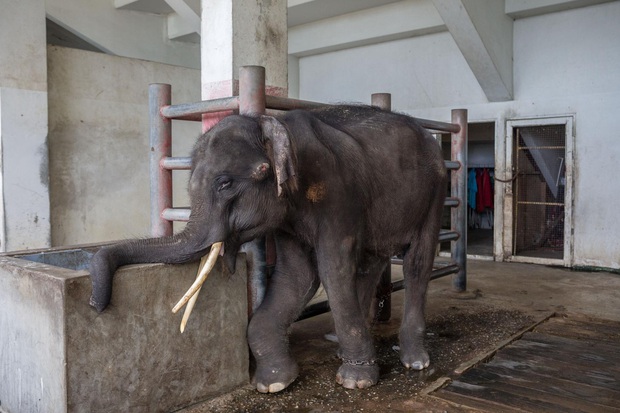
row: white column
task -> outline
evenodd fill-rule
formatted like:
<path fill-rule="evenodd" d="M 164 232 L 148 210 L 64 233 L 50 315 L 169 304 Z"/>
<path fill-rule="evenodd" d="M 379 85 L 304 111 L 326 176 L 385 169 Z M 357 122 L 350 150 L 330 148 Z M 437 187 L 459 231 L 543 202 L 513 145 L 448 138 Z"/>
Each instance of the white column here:
<path fill-rule="evenodd" d="M 8 251 L 46 247 L 50 246 L 50 215 L 47 135 L 48 131 L 47 112 L 47 85 L 45 5 L 43 0 L 33 0 L 24 2 L 3 2 L 3 8 L 0 14 L 0 220 L 0 251 Z"/>
<path fill-rule="evenodd" d="M 217 0 L 202 0 L 201 47 L 202 100 L 238 95 L 239 68 L 246 65 L 257 65 L 266 67 L 266 92 L 271 95 L 286 96 L 288 88 L 287 82 L 287 57 L 288 53 L 287 30 L 287 0 Z M 217 118 L 210 122 L 206 121 L 204 126 L 212 125 Z"/>

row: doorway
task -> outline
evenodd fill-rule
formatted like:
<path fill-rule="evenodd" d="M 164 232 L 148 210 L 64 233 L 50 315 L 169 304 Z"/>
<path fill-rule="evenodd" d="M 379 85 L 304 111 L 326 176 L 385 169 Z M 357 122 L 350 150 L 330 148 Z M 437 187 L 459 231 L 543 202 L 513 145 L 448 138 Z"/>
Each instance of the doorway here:
<path fill-rule="evenodd" d="M 469 258 L 486 259 L 493 259 L 494 231 L 495 214 L 494 205 L 495 183 L 495 122 L 477 122 L 468 124 L 467 159 L 468 186 L 467 197 L 467 254 Z M 442 134 L 442 145 L 445 160 L 450 158 L 450 134 Z M 441 244 L 441 252 L 445 253 L 450 250 L 450 242 Z M 447 213 L 443 220 L 449 223 L 449 209 Z"/>
<path fill-rule="evenodd" d="M 566 117 L 508 122 L 507 163 L 512 173 L 511 182 L 506 186 L 509 214 L 505 217 L 512 229 L 506 251 L 511 261 L 569 265 L 572 257 L 572 190 L 572 117 Z"/>

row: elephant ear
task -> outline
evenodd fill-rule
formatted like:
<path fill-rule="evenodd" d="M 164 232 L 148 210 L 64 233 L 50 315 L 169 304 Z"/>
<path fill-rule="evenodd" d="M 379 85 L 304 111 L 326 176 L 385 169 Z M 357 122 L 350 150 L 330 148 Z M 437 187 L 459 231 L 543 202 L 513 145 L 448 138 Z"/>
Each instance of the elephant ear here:
<path fill-rule="evenodd" d="M 296 158 L 288 132 L 284 125 L 273 117 L 269 116 L 260 116 L 260 124 L 263 135 L 266 141 L 268 154 L 272 163 L 274 166 L 278 189 L 278 197 L 283 196 L 283 189 L 287 188 L 291 192 L 296 191 L 298 185 L 296 173 Z"/>

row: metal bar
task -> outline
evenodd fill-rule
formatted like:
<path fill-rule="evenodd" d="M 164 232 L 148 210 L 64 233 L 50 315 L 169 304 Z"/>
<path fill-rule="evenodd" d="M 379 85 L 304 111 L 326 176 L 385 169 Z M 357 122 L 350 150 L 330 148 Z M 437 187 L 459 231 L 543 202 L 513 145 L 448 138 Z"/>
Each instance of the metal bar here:
<path fill-rule="evenodd" d="M 187 170 L 191 169 L 191 157 L 167 157 L 162 159 L 161 165 L 164 169 L 171 170 Z"/>
<path fill-rule="evenodd" d="M 252 115 L 265 114 L 266 110 L 266 101 L 265 68 L 260 66 L 242 66 L 239 72 L 239 113 L 242 115 Z M 261 272 L 254 272 L 248 275 L 248 311 L 258 307 L 262 298 L 261 291 L 266 290 L 267 286 L 267 266 L 263 264 Z M 262 242 L 266 250 L 272 250 L 270 244 L 270 238 L 263 238 Z M 275 257 L 266 256 L 266 262 L 272 261 L 275 262 Z"/>
<path fill-rule="evenodd" d="M 457 198 L 447 197 L 444 202 L 444 206 L 451 207 L 456 207 L 460 205 L 460 199 Z"/>
<path fill-rule="evenodd" d="M 162 168 L 162 159 L 171 156 L 171 121 L 161 115 L 161 108 L 171 104 L 171 86 L 167 84 L 150 84 L 149 88 L 150 148 L 150 182 L 151 236 L 158 237 L 172 235 L 173 229 L 172 223 L 162 217 L 162 211 L 172 206 L 172 171 Z"/>
<path fill-rule="evenodd" d="M 514 257 L 517 253 L 517 238 L 519 223 L 519 206 L 518 202 L 520 190 L 519 188 L 522 177 L 522 173 L 520 170 L 519 165 L 521 164 L 520 159 L 522 152 L 521 150 L 516 150 L 514 163 L 513 166 L 513 183 L 511 188 L 513 196 L 512 200 L 513 211 L 512 222 L 513 226 L 512 233 L 512 254 Z M 513 137 L 513 146 L 519 149 L 519 142 L 521 138 L 520 133 L 521 135 L 520 129 L 516 129 L 516 141 Z"/>
<path fill-rule="evenodd" d="M 461 167 L 451 172 L 451 197 L 459 199 L 463 201 L 459 206 L 451 210 L 451 230 L 462 235 L 456 240 L 451 242 L 451 251 L 452 259 L 459 268 L 458 272 L 452 281 L 453 287 L 455 291 L 461 292 L 466 290 L 466 261 L 467 239 L 467 206 L 465 201 L 467 194 L 467 171 L 465 167 L 467 163 L 467 110 L 463 109 L 456 109 L 451 112 L 453 123 L 459 125 L 458 130 L 451 133 L 451 159 L 460 163 Z"/>
<path fill-rule="evenodd" d="M 164 219 L 170 221 L 181 221 L 185 222 L 189 221 L 190 213 L 190 208 L 167 208 L 162 211 L 161 216 Z"/>
<path fill-rule="evenodd" d="M 311 109 L 323 107 L 328 105 L 322 103 L 302 100 L 290 98 L 274 96 L 266 95 L 266 108 L 270 109 L 281 110 L 307 109 Z"/>
<path fill-rule="evenodd" d="M 433 270 L 431 274 L 430 280 L 434 280 L 448 275 L 458 273 L 461 269 L 459 265 L 453 264 L 444 267 Z"/>
<path fill-rule="evenodd" d="M 303 310 L 302 314 L 298 317 L 296 321 L 299 321 L 316 316 L 330 311 L 330 307 L 328 301 L 321 301 L 308 306 Z"/>
<path fill-rule="evenodd" d="M 445 165 L 448 170 L 457 170 L 461 167 L 461 163 L 457 161 L 445 161 Z"/>
<path fill-rule="evenodd" d="M 454 134 L 459 133 L 461 129 L 460 125 L 454 123 L 454 118 L 452 123 L 448 123 L 435 121 L 426 119 L 416 118 L 419 124 L 423 127 L 434 131 L 449 132 Z"/>
<path fill-rule="evenodd" d="M 239 77 L 239 112 L 243 115 L 264 114 L 266 107 L 265 84 L 265 68 L 261 66 L 244 66 L 240 68 Z"/>
<path fill-rule="evenodd" d="M 383 322 L 389 321 L 391 317 L 391 293 L 392 289 L 391 280 L 391 265 L 389 257 L 385 262 L 386 266 L 382 274 L 377 287 L 375 295 L 375 303 L 374 314 L 378 321 Z M 371 95 L 371 105 L 387 111 L 391 111 L 391 93 L 376 93 Z"/>
<path fill-rule="evenodd" d="M 525 201 L 517 201 L 516 203 L 520 205 L 535 205 L 554 206 L 563 206 L 566 204 L 562 203 L 543 202 Z"/>
<path fill-rule="evenodd" d="M 330 311 L 330 307 L 328 301 L 321 301 L 306 307 L 296 321 L 298 321 L 316 316 Z M 458 272 L 460 268 L 457 264 L 450 264 L 440 268 L 434 269 L 431 273 L 430 281 Z M 391 283 L 391 291 L 394 292 L 404 289 L 404 279 Z"/>
<path fill-rule="evenodd" d="M 174 105 L 169 105 L 162 107 L 161 112 L 164 117 L 171 119 L 181 119 L 202 121 L 202 114 L 232 110 L 237 110 L 239 107 L 239 97 L 233 96 L 234 97 L 229 97 L 191 103 Z"/>
<path fill-rule="evenodd" d="M 431 273 L 430 280 L 434 280 L 445 276 L 453 274 L 458 273 L 460 267 L 455 264 L 451 264 L 435 269 Z M 404 280 L 400 280 L 392 283 L 392 291 L 398 291 L 404 289 Z"/>
<path fill-rule="evenodd" d="M 371 95 L 371 105 L 374 106 L 378 107 L 384 110 L 391 110 L 391 94 L 389 93 L 376 93 Z"/>
<path fill-rule="evenodd" d="M 441 231 L 440 232 L 438 242 L 454 241 L 459 240 L 460 236 L 459 232 L 455 231 L 447 231 L 443 230 Z"/>
<path fill-rule="evenodd" d="M 520 146 L 516 148 L 519 150 L 529 150 L 533 149 L 537 150 L 554 149 L 563 149 L 567 148 L 563 145 L 561 146 Z"/>

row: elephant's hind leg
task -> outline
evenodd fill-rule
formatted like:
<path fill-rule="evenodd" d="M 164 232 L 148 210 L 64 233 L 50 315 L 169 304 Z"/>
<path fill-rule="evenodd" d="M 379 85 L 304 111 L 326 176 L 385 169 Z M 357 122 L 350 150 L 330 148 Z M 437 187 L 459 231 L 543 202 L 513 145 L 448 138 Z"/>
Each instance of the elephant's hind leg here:
<path fill-rule="evenodd" d="M 403 366 L 416 370 L 421 370 L 429 366 L 430 358 L 424 346 L 425 328 L 425 308 L 427 287 L 431 275 L 438 238 L 440 223 L 436 216 L 431 213 L 421 230 L 417 233 L 404 257 L 403 269 L 405 284 L 405 307 L 400 332 L 400 358 Z"/>
<path fill-rule="evenodd" d="M 248 332 L 248 341 L 256 361 L 255 381 L 257 390 L 264 393 L 271 393 L 281 391 L 290 385 L 296 378 L 298 374 L 298 367 L 289 350 L 287 332 L 289 327 L 301 313 L 307 303 L 314 296 L 319 284 L 319 279 L 312 267 L 308 254 L 297 241 L 286 235 L 280 234 L 276 237 L 277 253 L 277 264 L 265 297 L 263 301 L 250 321 Z"/>

